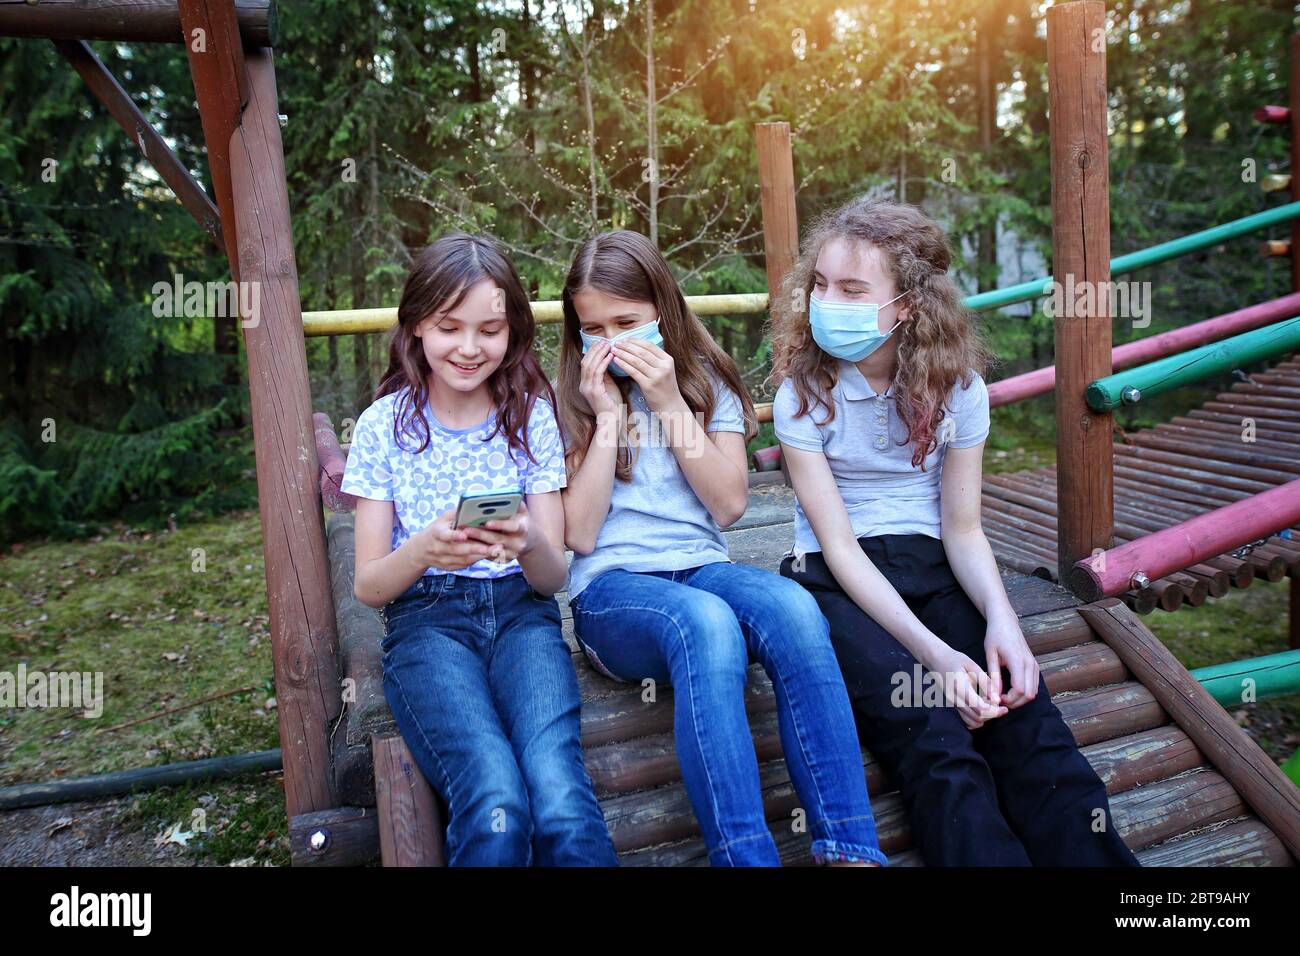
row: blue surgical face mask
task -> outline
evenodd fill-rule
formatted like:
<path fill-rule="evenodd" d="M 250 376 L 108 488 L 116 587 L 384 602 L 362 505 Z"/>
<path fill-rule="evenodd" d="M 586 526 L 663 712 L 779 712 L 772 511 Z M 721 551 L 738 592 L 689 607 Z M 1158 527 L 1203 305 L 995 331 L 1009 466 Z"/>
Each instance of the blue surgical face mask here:
<path fill-rule="evenodd" d="M 659 331 L 659 318 L 650 322 L 625 331 L 608 340 L 611 344 L 630 339 L 637 339 L 646 341 L 661 348 L 664 341 Z M 583 354 L 587 353 L 592 345 L 600 341 L 606 341 L 604 337 L 590 335 L 579 330 L 583 346 Z M 611 361 L 607 370 L 614 375 L 622 377 L 628 377 L 628 373 L 618 366 L 617 362 Z"/>
<path fill-rule="evenodd" d="M 879 332 L 879 310 L 902 297 L 904 292 L 885 303 L 828 302 L 810 295 L 809 316 L 813 338 L 820 348 L 833 356 L 855 362 L 866 358 L 885 342 L 897 327 L 897 322 L 888 334 Z"/>

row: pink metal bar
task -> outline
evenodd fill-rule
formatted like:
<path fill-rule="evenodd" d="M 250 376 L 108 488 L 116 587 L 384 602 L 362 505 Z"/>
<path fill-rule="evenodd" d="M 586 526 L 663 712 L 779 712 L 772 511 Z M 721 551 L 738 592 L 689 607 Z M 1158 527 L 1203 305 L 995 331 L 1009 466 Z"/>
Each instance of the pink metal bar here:
<path fill-rule="evenodd" d="M 1287 106 L 1269 105 L 1258 107 L 1253 113 L 1253 117 L 1257 122 L 1264 123 L 1279 124 L 1289 122 L 1290 118 L 1290 110 Z"/>
<path fill-rule="evenodd" d="M 1121 345 L 1112 349 L 1112 366 L 1115 371 L 1128 368 L 1296 316 L 1300 314 L 1300 291 L 1280 298 L 1251 306 L 1181 328 Z M 1052 391 L 1055 385 L 1055 366 L 1048 366 L 993 383 L 988 387 L 990 407 L 998 407 Z"/>
<path fill-rule="evenodd" d="M 1206 513 L 1076 562 L 1070 573 L 1071 589 L 1087 602 L 1122 593 L 1134 586 L 1133 576 L 1140 572 L 1151 581 L 1222 554 L 1300 522 L 1300 478 Z"/>

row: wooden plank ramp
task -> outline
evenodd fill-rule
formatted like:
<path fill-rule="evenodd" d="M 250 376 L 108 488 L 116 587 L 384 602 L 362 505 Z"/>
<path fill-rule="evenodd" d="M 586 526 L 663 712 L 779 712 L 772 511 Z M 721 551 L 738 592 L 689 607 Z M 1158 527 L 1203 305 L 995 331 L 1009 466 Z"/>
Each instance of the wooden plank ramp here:
<path fill-rule="evenodd" d="M 1201 700 L 1173 712 L 1125 661 L 1124 654 L 1089 622 L 1087 609 L 1061 587 L 1040 577 L 1003 567 L 1004 583 L 1054 699 L 1083 751 L 1108 787 L 1115 819 L 1127 843 L 1146 865 L 1293 865 L 1300 848 L 1287 844 L 1300 820 L 1276 795 L 1276 782 L 1258 762 L 1227 759 L 1255 745 L 1214 702 Z M 583 698 L 582 735 L 586 762 L 622 864 L 632 866 L 707 865 L 707 853 L 683 786 L 674 750 L 672 689 L 659 687 L 654 702 L 643 701 L 640 686 L 612 681 L 592 670 L 574 640 L 567 595 L 560 595 L 565 637 L 570 646 Z M 374 769 L 369 740 L 397 734 L 383 697 L 378 648 L 384 629 L 378 614 L 353 597 L 352 516 L 329 516 L 332 581 L 340 629 L 340 668 L 357 689 L 332 744 L 339 790 L 349 805 L 375 806 Z M 759 666 L 752 666 L 746 696 L 768 822 L 786 865 L 810 864 L 810 837 L 795 830 L 792 814 L 798 803 L 782 759 L 771 684 Z M 740 523 L 724 532 L 733 560 L 775 570 L 793 538 L 791 491 L 781 485 L 751 489 L 751 507 Z M 866 749 L 863 766 L 883 848 L 893 865 L 920 865 L 898 792 Z M 1227 743 L 1208 753 L 1197 743 L 1200 724 L 1216 725 Z M 1144 633 L 1141 622 L 1123 606 L 1124 626 Z M 419 827 L 406 823 L 402 832 L 419 832 Z M 1274 802 L 1256 806 L 1267 795 Z"/>
<path fill-rule="evenodd" d="M 1118 545 L 1300 477 L 1300 361 L 1291 358 L 1236 384 L 1199 408 L 1153 428 L 1122 434 L 1114 444 L 1114 530 Z M 985 477 L 982 492 L 984 530 L 1000 563 L 1021 572 L 1054 581 L 1057 575 L 1057 478 L 1055 466 Z M 1275 583 L 1285 576 L 1300 577 L 1300 530 L 1297 526 L 1290 537 L 1275 536 L 1161 578 L 1121 596 L 1125 604 L 1142 615 L 1158 607 L 1171 612 L 1185 605 L 1197 606 L 1234 588 L 1247 588 L 1258 577 Z"/>

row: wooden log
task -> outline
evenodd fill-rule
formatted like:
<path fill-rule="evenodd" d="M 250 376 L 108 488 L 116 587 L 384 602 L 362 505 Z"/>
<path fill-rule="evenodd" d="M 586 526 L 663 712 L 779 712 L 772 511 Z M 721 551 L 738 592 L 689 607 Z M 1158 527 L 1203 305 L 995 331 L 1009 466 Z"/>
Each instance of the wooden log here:
<path fill-rule="evenodd" d="M 315 412 L 312 417 L 315 444 L 320 465 L 320 490 L 325 506 L 335 513 L 346 514 L 355 511 L 356 497 L 341 491 L 341 484 L 346 465 L 346 458 L 338 442 L 332 422 L 325 413 Z"/>
<path fill-rule="evenodd" d="M 1242 402 L 1236 401 L 1234 396 L 1234 401 L 1225 401 L 1217 400 L 1204 403 L 1202 408 L 1208 410 L 1227 413 L 1233 416 L 1251 418 L 1269 422 L 1275 421 L 1282 424 L 1294 425 L 1298 421 L 1295 416 L 1286 414 L 1285 410 L 1279 407 L 1265 407 L 1255 406 Z"/>
<path fill-rule="evenodd" d="M 1116 600 L 1105 600 L 1079 609 L 1102 640 L 1109 644 L 1158 702 L 1189 735 L 1210 763 L 1229 781 L 1245 801 L 1283 841 L 1293 855 L 1300 855 L 1300 791 L 1245 733 L 1146 627 Z"/>
<path fill-rule="evenodd" d="M 1115 794 L 1163 780 L 1203 765 L 1205 759 L 1184 731 L 1175 725 L 1167 725 L 1080 748 L 1083 754 L 1106 786 L 1108 793 Z"/>
<path fill-rule="evenodd" d="M 1222 462 L 1216 458 L 1210 458 L 1203 454 L 1199 455 L 1188 454 L 1184 451 L 1168 451 L 1147 445 L 1126 445 L 1122 454 L 1129 458 L 1137 459 L 1141 462 L 1163 462 L 1177 467 L 1190 468 L 1257 481 L 1269 486 L 1278 485 L 1278 475 L 1277 468 L 1264 468 L 1238 462 Z"/>
<path fill-rule="evenodd" d="M 1227 866 L 1294 866 L 1294 861 L 1283 843 L 1264 823 L 1253 817 L 1161 844 L 1141 851 L 1135 854 L 1142 867 L 1173 866 L 1187 867 L 1194 866 L 1220 867 Z"/>
<path fill-rule="evenodd" d="M 1020 617 L 1021 629 L 1032 652 L 1037 656 L 1095 640 L 1091 628 L 1074 607 Z"/>
<path fill-rule="evenodd" d="M 1053 699 L 1080 747 L 1152 729 L 1168 723 L 1168 716 L 1149 690 L 1140 683 L 1132 681 L 1068 695 Z"/>
<path fill-rule="evenodd" d="M 239 241 L 241 281 L 259 284 L 259 315 L 243 315 L 252 411 L 258 491 L 282 751 L 284 755 L 286 803 L 289 817 L 338 805 L 329 770 L 329 733 L 341 708 L 336 627 L 332 600 L 310 404 L 310 397 L 272 60 L 268 52 L 260 51 L 248 55 L 251 95 L 243 121 L 231 139 L 233 202 L 237 220 Z"/>
<path fill-rule="evenodd" d="M 1087 644 L 1041 655 L 1037 659 L 1042 674 L 1052 695 L 1087 690 L 1102 686 L 1122 683 L 1129 680 L 1129 674 L 1117 655 L 1101 641 L 1093 641 Z"/>
<path fill-rule="evenodd" d="M 1098 49 L 1092 38 L 1105 32 L 1105 5 L 1097 0 L 1083 0 L 1049 7 L 1047 19 L 1053 246 L 1053 271 L 1057 283 L 1107 290 L 1110 279 L 1110 232 L 1105 44 Z M 1094 295 L 1095 313 L 1055 317 L 1055 349 L 1058 384 L 1056 406 L 1058 479 L 1058 580 L 1063 581 L 1076 561 L 1112 545 L 1111 415 L 1094 413 L 1084 400 L 1087 383 L 1111 373 L 1112 330 L 1107 295 Z"/>
<path fill-rule="evenodd" d="M 696 866 L 709 866 L 707 849 L 702 838 L 697 837 L 620 854 L 620 865 L 629 867 Z M 890 794 L 872 803 L 880 846 L 892 863 L 896 857 L 916 861 L 917 854 L 909 852 L 910 834 L 902 801 L 897 795 Z M 789 820 L 769 821 L 768 827 L 774 838 L 783 866 L 802 866 L 811 864 L 811 840 L 808 834 L 795 832 Z"/>
<path fill-rule="evenodd" d="M 176 0 L 132 0 L 128 2 L 89 2 L 82 0 L 0 0 L 0 36 L 59 39 L 108 40 L 130 42 L 183 43 L 189 35 L 182 27 L 182 20 Z M 273 47 L 278 40 L 278 18 L 274 0 L 228 0 L 233 8 L 242 42 L 251 47 Z"/>
<path fill-rule="evenodd" d="M 294 867 L 320 867 L 365 866 L 380 858 L 380 836 L 377 810 L 372 806 L 346 806 L 328 810 L 302 814 L 289 820 L 291 862 Z"/>
<path fill-rule="evenodd" d="M 444 866 L 444 828 L 434 792 L 424 777 L 401 736 L 394 736 L 372 738 L 375 767 L 377 821 L 383 865 L 387 867 Z"/>
<path fill-rule="evenodd" d="M 1242 417 L 1198 408 L 1190 411 L 1187 416 L 1178 416 L 1172 419 L 1169 424 L 1197 428 L 1202 434 L 1207 430 L 1231 434 L 1239 441 L 1245 430 Z M 1288 422 L 1256 422 L 1254 444 L 1269 449 L 1274 443 L 1290 447 L 1287 436 L 1300 435 L 1300 425 Z"/>
<path fill-rule="evenodd" d="M 793 165 L 790 126 L 785 121 L 755 124 L 764 244 L 765 267 L 770 306 L 782 292 L 783 282 L 793 267 L 798 254 L 798 223 L 795 199 L 796 192 Z"/>
<path fill-rule="evenodd" d="M 1227 780 L 1211 769 L 1202 769 L 1127 791 L 1110 799 L 1110 806 L 1116 826 L 1130 850 L 1137 851 L 1203 826 L 1234 819 L 1245 814 L 1245 806 L 1239 794 Z"/>
<path fill-rule="evenodd" d="M 54 45 L 83 78 L 90 90 L 143 153 L 146 159 L 219 249 L 227 251 L 222 231 L 220 213 L 201 186 L 158 133 L 112 74 L 84 40 L 56 39 Z"/>

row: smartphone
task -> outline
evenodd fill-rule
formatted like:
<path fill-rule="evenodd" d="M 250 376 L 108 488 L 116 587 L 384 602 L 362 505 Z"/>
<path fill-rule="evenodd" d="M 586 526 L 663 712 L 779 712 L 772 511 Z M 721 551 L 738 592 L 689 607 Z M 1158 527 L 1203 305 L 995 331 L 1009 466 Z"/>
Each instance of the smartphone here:
<path fill-rule="evenodd" d="M 523 499 L 523 493 L 516 489 L 502 489 L 465 493 L 460 495 L 453 527 L 480 526 L 491 520 L 504 520 L 515 516 Z"/>

